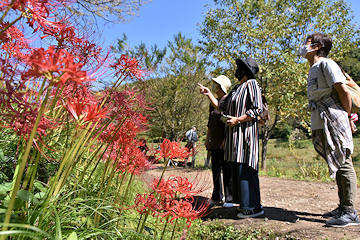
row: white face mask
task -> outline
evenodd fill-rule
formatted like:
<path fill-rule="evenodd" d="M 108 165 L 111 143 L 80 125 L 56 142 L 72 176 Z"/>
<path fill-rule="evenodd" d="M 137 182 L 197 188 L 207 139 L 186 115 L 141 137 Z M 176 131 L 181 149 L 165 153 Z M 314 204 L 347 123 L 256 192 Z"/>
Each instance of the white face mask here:
<path fill-rule="evenodd" d="M 304 58 L 306 57 L 307 53 L 313 52 L 316 51 L 315 49 L 309 50 L 310 46 L 311 46 L 314 44 L 306 45 L 305 44 L 299 47 L 299 55 Z"/>

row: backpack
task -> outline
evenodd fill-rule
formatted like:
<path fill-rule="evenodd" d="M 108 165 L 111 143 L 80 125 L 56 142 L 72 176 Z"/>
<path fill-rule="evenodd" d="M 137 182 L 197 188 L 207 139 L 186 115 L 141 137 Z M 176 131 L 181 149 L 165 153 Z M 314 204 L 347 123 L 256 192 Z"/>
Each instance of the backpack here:
<path fill-rule="evenodd" d="M 354 80 L 339 66 L 342 72 L 346 78 L 345 84 L 348 89 L 349 90 L 352 102 L 352 107 L 351 112 L 355 112 L 355 113 L 360 111 L 360 88 Z M 323 74 L 323 60 L 320 64 L 321 70 Z"/>
<path fill-rule="evenodd" d="M 198 141 L 198 137 L 196 132 L 193 132 L 191 141 L 193 142 L 197 142 Z"/>
<path fill-rule="evenodd" d="M 259 122 L 259 126 L 264 126 L 266 123 L 270 118 L 268 105 L 265 95 L 261 94 L 263 105 L 263 110 L 262 112 L 258 118 Z"/>
<path fill-rule="evenodd" d="M 263 103 L 263 107 L 262 112 L 258 117 L 259 126 L 264 126 L 266 123 L 270 118 L 268 104 L 266 98 L 264 94 L 261 94 L 262 101 Z"/>
<path fill-rule="evenodd" d="M 352 112 L 359 112 L 360 110 L 360 88 L 352 78 L 341 68 L 342 71 L 346 78 L 346 82 L 345 83 L 350 93 L 352 102 Z"/>

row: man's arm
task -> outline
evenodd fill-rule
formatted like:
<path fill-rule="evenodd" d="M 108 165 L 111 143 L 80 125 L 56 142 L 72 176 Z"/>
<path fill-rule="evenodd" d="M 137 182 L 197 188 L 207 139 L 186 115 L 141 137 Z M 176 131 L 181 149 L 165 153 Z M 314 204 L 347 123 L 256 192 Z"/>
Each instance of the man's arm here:
<path fill-rule="evenodd" d="M 333 86 L 337 92 L 338 93 L 340 102 L 343 108 L 344 108 L 348 115 L 349 117 L 351 114 L 352 102 L 350 93 L 348 89 L 344 83 L 335 83 Z M 357 130 L 355 126 L 355 125 L 351 119 L 352 118 L 349 118 L 351 129 L 353 133 Z"/>

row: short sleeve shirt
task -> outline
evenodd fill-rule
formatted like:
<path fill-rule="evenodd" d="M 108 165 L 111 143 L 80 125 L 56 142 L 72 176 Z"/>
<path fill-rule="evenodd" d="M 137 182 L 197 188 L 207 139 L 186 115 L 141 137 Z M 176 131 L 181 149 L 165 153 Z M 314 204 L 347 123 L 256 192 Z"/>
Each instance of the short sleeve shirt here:
<path fill-rule="evenodd" d="M 345 83 L 346 79 L 339 66 L 331 59 L 326 58 L 322 58 L 312 66 L 309 71 L 307 82 L 307 94 L 309 101 L 313 101 L 315 102 L 326 96 L 330 95 L 333 90 L 332 86 L 336 83 Z M 324 123 L 320 116 L 318 108 L 315 108 L 315 110 L 311 112 L 311 130 L 324 129 Z"/>

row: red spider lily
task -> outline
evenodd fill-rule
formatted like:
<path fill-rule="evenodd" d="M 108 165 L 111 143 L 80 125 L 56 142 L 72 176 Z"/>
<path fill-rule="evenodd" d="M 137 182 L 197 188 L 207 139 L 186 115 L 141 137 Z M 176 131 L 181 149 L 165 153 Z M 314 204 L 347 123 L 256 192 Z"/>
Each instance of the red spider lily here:
<path fill-rule="evenodd" d="M 6 51 L 10 58 L 11 57 L 15 57 L 22 60 L 26 57 L 25 53 L 31 51 L 28 49 L 31 49 L 29 45 L 28 46 L 28 41 L 24 36 L 22 32 L 15 26 L 11 26 L 4 32 L 0 35 L 0 39 L 2 43 L 1 48 L 2 50 Z M 0 24 L 0 29 L 3 29 L 8 26 L 9 23 L 5 22 L 1 23 Z"/>
<path fill-rule="evenodd" d="M 116 76 L 121 76 L 130 77 L 131 79 L 136 78 L 139 80 L 145 75 L 147 71 L 146 70 L 142 70 L 138 62 L 135 58 L 131 58 L 126 55 L 122 54 L 115 64 L 111 65 L 110 67 L 114 68 L 116 72 Z"/>
<path fill-rule="evenodd" d="M 188 157 L 189 155 L 188 149 L 184 147 L 182 147 L 180 143 L 176 142 L 172 142 L 169 140 L 165 138 L 160 146 L 160 150 L 155 151 L 159 154 L 158 160 L 159 159 L 166 158 L 173 159 L 177 158 L 184 159 Z"/>
<path fill-rule="evenodd" d="M 130 88 L 126 86 L 125 90 L 118 92 L 120 91 L 114 91 L 108 88 L 104 96 L 108 99 L 112 106 L 111 109 L 110 116 L 115 116 L 124 115 L 128 117 L 132 117 L 135 113 L 136 114 L 134 109 L 150 110 L 151 108 L 148 107 L 148 105 L 145 100 L 143 93 L 139 90 L 135 88 Z M 137 118 L 132 118 L 135 119 Z"/>
<path fill-rule="evenodd" d="M 85 122 L 92 121 L 96 121 L 100 119 L 107 118 L 106 114 L 107 108 L 105 108 L 101 109 L 99 104 L 95 103 L 89 103 L 89 101 L 82 99 L 79 98 L 74 101 L 72 100 L 68 100 L 66 105 L 65 107 L 76 120 L 81 120 Z"/>
<path fill-rule="evenodd" d="M 122 148 L 122 153 L 119 159 L 115 159 L 117 167 L 117 171 L 122 173 L 126 171 L 127 172 L 134 174 L 141 174 L 147 170 L 151 168 L 152 164 L 148 160 L 148 159 L 142 151 L 136 146 L 132 144 L 129 144 L 129 145 Z"/>
<path fill-rule="evenodd" d="M 120 124 L 120 130 L 118 125 L 110 124 L 102 133 L 100 137 L 100 140 L 106 142 L 116 142 L 120 148 L 130 144 L 136 144 L 138 143 L 134 143 L 134 138 L 135 139 L 138 133 L 144 130 L 145 126 L 142 126 L 147 122 L 143 122 L 139 124 L 134 121 L 131 119 L 126 118 L 124 119 L 118 119 L 118 124 Z M 134 116 L 137 117 L 137 115 Z"/>
<path fill-rule="evenodd" d="M 188 228 L 192 227 L 191 226 L 191 221 L 192 221 L 201 217 L 204 216 L 209 206 L 209 204 L 207 201 L 203 200 L 202 204 L 197 208 L 196 209 L 195 204 L 187 199 L 182 199 L 178 200 L 172 200 L 168 205 L 167 203 L 167 208 L 165 212 L 162 215 L 163 217 L 169 215 L 173 216 L 170 220 L 171 224 L 175 219 L 179 218 L 183 218 L 187 219 Z"/>
<path fill-rule="evenodd" d="M 107 116 L 106 117 L 107 109 L 105 106 L 102 110 L 100 105 L 96 103 L 90 103 L 87 107 L 85 113 L 84 121 L 96 121 L 100 119 L 106 118 L 110 118 Z"/>
<path fill-rule="evenodd" d="M 193 190 L 193 184 L 186 178 L 172 175 L 167 180 L 163 180 L 156 179 L 152 182 L 151 187 L 154 191 L 150 194 L 138 195 L 135 201 L 135 207 L 139 213 L 148 213 L 152 212 L 152 215 L 162 217 L 171 216 L 170 222 L 172 223 L 176 218 L 183 218 L 187 219 L 188 227 L 191 227 L 191 221 L 203 216 L 206 212 L 209 206 L 208 201 L 204 200 L 198 205 L 193 196 L 199 192 Z M 159 195 L 154 195 L 155 191 Z"/>
<path fill-rule="evenodd" d="M 35 91 L 27 90 L 25 85 L 21 82 L 17 84 L 11 84 L 14 83 L 10 80 L 4 80 L 0 82 L 3 86 L 0 90 L 0 110 L 2 113 L 0 118 L 3 125 L 2 127 L 14 129 L 15 133 L 27 139 L 31 132 L 33 128 L 38 114 L 40 102 L 36 104 L 30 101 L 32 100 L 31 96 L 36 95 Z M 47 130 L 52 129 L 56 127 L 56 123 L 48 119 L 44 116 L 42 116 L 37 130 L 38 138 L 47 135 Z"/>
<path fill-rule="evenodd" d="M 154 216 L 161 210 L 161 206 L 162 205 L 158 204 L 158 200 L 154 193 L 150 193 L 152 194 L 137 194 L 135 199 L 135 203 L 133 207 L 135 207 L 137 211 L 141 214 L 150 214 L 150 213 Z"/>
<path fill-rule="evenodd" d="M 27 22 L 29 26 L 36 32 L 41 28 L 46 32 L 51 32 L 54 34 L 61 29 L 65 27 L 65 19 L 58 21 L 51 21 L 47 19 L 55 19 L 54 17 L 50 17 L 50 15 L 55 15 L 58 7 L 66 5 L 66 3 L 71 1 L 60 1 L 44 0 L 40 1 L 36 0 L 19 0 L 14 2 L 14 3 L 11 7 L 15 10 L 19 10 L 23 12 L 29 12 Z"/>
<path fill-rule="evenodd" d="M 65 84 L 67 80 L 80 84 L 91 80 L 87 76 L 86 71 L 81 70 L 83 63 L 77 62 L 77 58 L 73 56 L 64 49 L 60 49 L 56 50 L 54 46 L 50 46 L 46 51 L 42 48 L 36 49 L 27 62 L 34 68 L 27 71 L 24 75 L 24 77 L 38 77 L 44 75 L 46 75 L 48 79 L 56 84 L 60 81 Z"/>
<path fill-rule="evenodd" d="M 199 191 L 194 191 L 192 190 L 193 186 L 193 183 L 189 182 L 187 178 L 183 178 L 179 176 L 170 175 L 166 182 L 163 178 L 159 183 L 159 179 L 154 180 L 151 186 L 152 189 L 168 199 L 168 198 L 172 199 L 182 196 L 180 197 L 190 198 L 195 194 L 199 193 Z"/>

